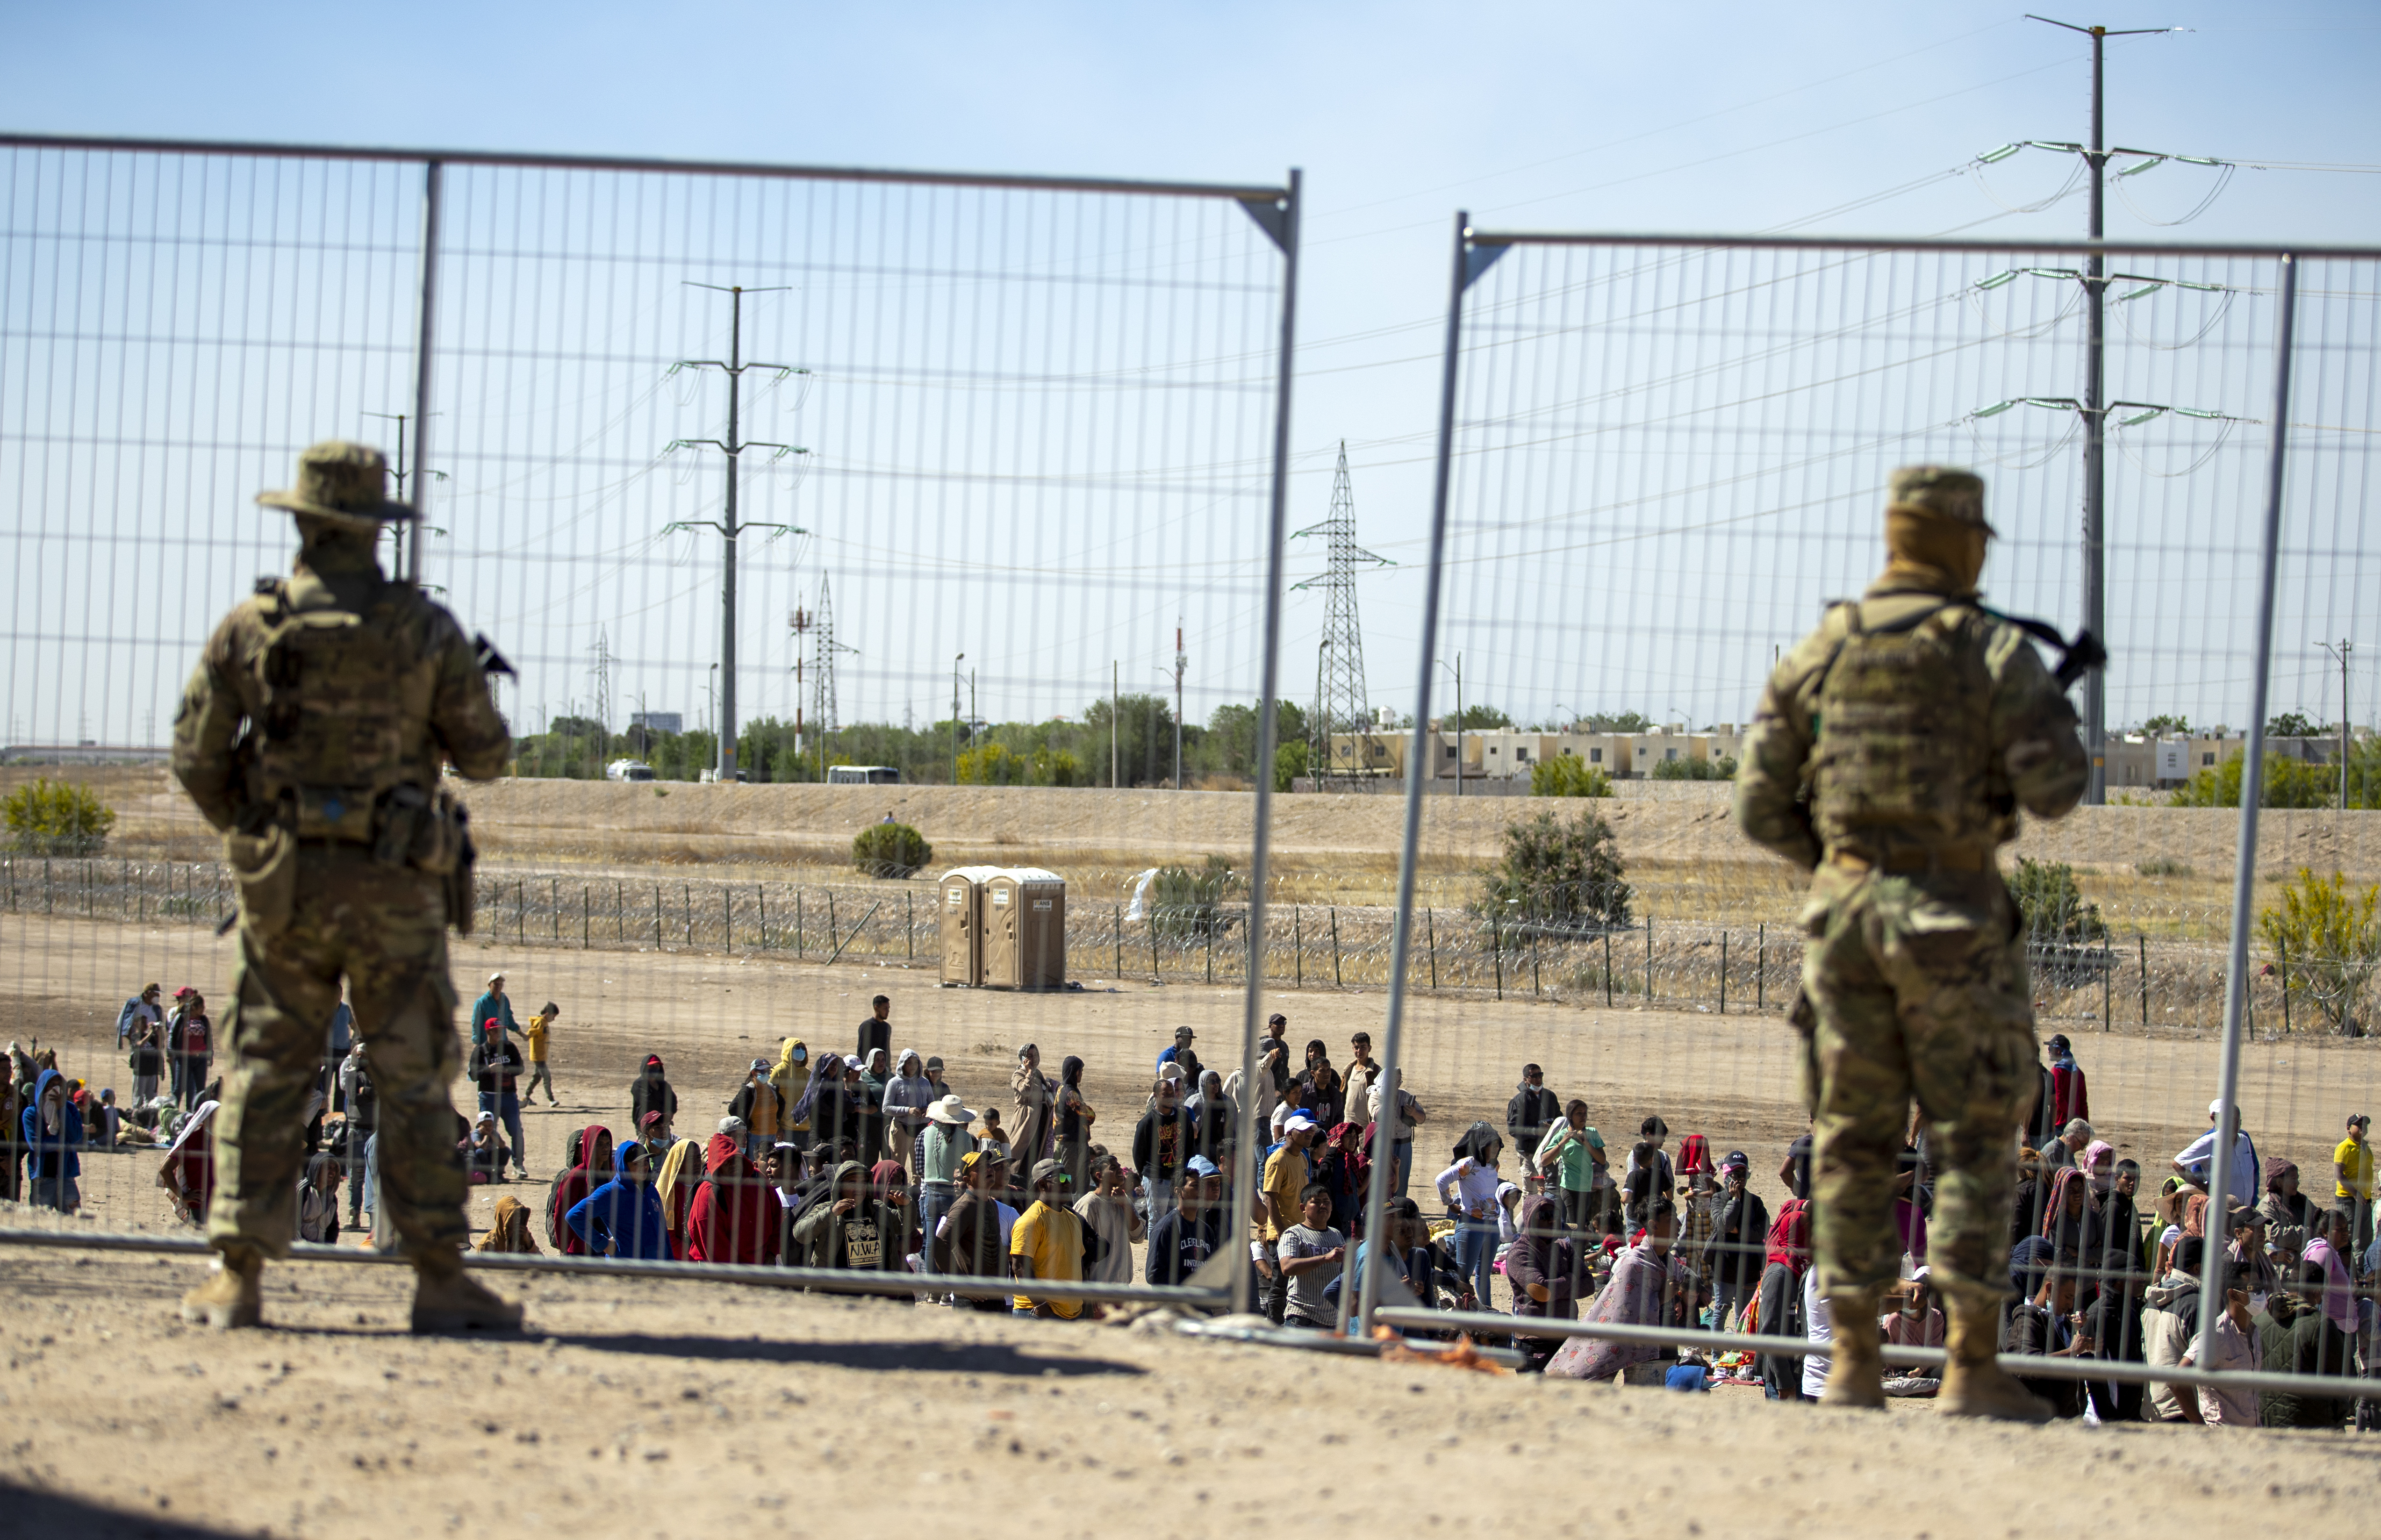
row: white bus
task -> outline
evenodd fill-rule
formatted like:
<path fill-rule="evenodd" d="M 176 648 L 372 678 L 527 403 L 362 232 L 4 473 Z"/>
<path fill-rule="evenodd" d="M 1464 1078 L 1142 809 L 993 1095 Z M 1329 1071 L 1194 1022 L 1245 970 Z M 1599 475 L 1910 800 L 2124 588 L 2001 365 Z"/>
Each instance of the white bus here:
<path fill-rule="evenodd" d="M 836 765 L 828 768 L 826 781 L 828 785 L 900 785 L 900 773 L 897 767 L 875 765 Z"/>

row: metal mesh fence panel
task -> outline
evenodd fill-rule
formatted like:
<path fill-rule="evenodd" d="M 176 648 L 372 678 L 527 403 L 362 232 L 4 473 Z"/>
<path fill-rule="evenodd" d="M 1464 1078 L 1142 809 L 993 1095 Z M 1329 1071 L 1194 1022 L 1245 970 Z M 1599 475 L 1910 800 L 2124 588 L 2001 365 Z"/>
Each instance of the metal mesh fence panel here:
<path fill-rule="evenodd" d="M 1075 1204 L 1113 1155 L 1127 1175 L 1099 1220 L 1134 1232 L 1174 1208 L 1190 1148 L 1166 1117 L 1142 1158 L 1134 1141 L 1178 1026 L 1222 1073 L 1238 1070 L 1262 877 L 1269 648 L 1276 634 L 1283 428 L 1297 189 L 446 154 L 17 140 L 0 153 L 0 470 L 13 559 L 5 785 L 13 812 L 0 896 L 12 982 L 0 1007 L 31 1078 L 54 1062 L 91 1107 L 73 1219 L 34 1191 L 14 1106 L 13 1222 L 191 1236 L 208 1172 L 164 1153 L 214 1090 L 235 1033 L 236 888 L 211 832 L 164 766 L 178 697 L 216 620 L 297 547 L 283 514 L 252 505 L 314 440 L 379 444 L 421 523 L 381 550 L 511 665 L 490 683 L 514 738 L 504 776 L 462 789 L 479 849 L 470 931 L 452 946 L 459 1031 L 493 1015 L 544 1065 L 470 1069 L 455 1094 L 475 1236 L 513 1196 L 542 1250 L 578 1240 L 549 1210 L 594 1127 L 625 1143 L 650 1104 L 676 1108 L 655 1148 L 678 1257 L 707 1173 L 756 1192 L 775 1144 L 852 1149 L 911 1245 L 955 1192 L 924 1189 L 920 1138 L 933 1099 L 959 1095 L 980 1141 L 1013 1148 L 1019 1209 L 1036 1161 L 1062 1158 Z M 325 1025 L 326 1060 L 306 1147 L 335 1154 L 343 1243 L 370 1229 L 369 1120 Z M 958 867 L 983 881 L 959 955 L 941 875 Z M 1104 1252 L 1104 1277 L 1150 1279 L 1146 1240 Z M 887 1048 L 848 1078 L 824 1064 Z M 650 1055 L 671 1088 L 634 1087 Z M 157 1021 L 127 1005 L 157 983 Z M 994 889 L 1003 873 L 1062 886 Z M 707 1146 L 734 1116 L 725 1166 Z"/>
<path fill-rule="evenodd" d="M 1761 687 L 1783 652 L 1881 570 L 1886 476 L 1899 464 L 1972 465 L 1988 479 L 1986 603 L 2072 631 L 2093 563 L 2106 569 L 2106 803 L 2024 825 L 2001 862 L 2025 925 L 2038 1034 L 2072 1045 L 2100 1176 L 2088 1205 L 2102 1242 L 2086 1273 L 2167 1271 L 2190 1201 L 2172 1180 L 2224 1078 L 2228 984 L 2240 984 L 2238 1103 L 2264 1168 L 2235 1162 L 2235 1191 L 2258 1201 L 2280 1161 L 2294 1164 L 2312 1211 L 2277 1196 L 2258 1290 L 2292 1287 L 2326 1211 L 2348 1210 L 2357 1252 L 2369 1243 L 2369 1208 L 2335 1195 L 2334 1149 L 2369 1090 L 2371 898 L 2381 865 L 2370 779 L 2377 751 L 2364 645 L 2374 556 L 2363 509 L 2374 423 L 2374 254 L 2301 256 L 2288 422 L 2274 422 L 2283 252 L 2106 249 L 2106 386 L 2095 404 L 2082 386 L 2091 252 L 1953 242 L 1911 244 L 1465 234 L 1457 244 L 1442 448 L 1444 532 L 1434 535 L 1435 628 L 1411 691 L 1431 706 L 1405 746 L 1415 818 L 1404 854 L 1414 895 L 1403 980 L 1390 1014 L 1414 1144 L 1388 1182 L 1435 1219 L 1456 1157 L 1494 1141 L 1502 1180 L 1523 1181 L 1523 1151 L 1575 1105 L 1585 1117 L 1581 1268 L 1601 1278 L 1604 1235 L 1632 1235 L 1629 1169 L 1650 1167 L 1679 1188 L 1691 1305 L 1674 1291 L 1667 1306 L 1686 1326 L 1800 1320 L 1792 1288 L 1759 1300 L 1775 1241 L 1707 1184 L 1735 1151 L 1770 1217 L 1800 1184 L 1789 1146 L 1808 1130 L 1797 1034 L 1782 1019 L 1801 983 L 1805 880 L 1736 831 L 1729 785 Z M 2247 978 L 2230 980 L 2241 756 L 2262 727 L 2267 804 L 2253 855 Z M 2253 721 L 2268 473 L 2286 450 L 2267 722 Z M 2075 1226 L 2045 1214 L 2057 1153 L 2028 1156 L 2010 1236 L 2069 1247 Z M 2085 522 L 2088 423 L 2106 421 L 2105 494 L 2096 553 Z M 1914 1150 L 1906 1241 L 1921 1263 L 1929 1173 Z M 1511 1290 L 1481 1272 L 1475 1297 L 1502 1309 Z"/>

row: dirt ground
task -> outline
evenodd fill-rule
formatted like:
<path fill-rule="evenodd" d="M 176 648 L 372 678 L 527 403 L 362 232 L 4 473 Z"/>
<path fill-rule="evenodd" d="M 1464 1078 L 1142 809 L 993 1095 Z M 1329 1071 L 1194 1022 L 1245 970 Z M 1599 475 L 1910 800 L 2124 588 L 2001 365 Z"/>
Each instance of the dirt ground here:
<path fill-rule="evenodd" d="M 467 1002 L 490 971 L 505 970 L 519 1016 L 550 998 L 564 1008 L 552 1055 L 562 1104 L 526 1113 L 530 1170 L 542 1180 L 561 1167 L 568 1131 L 592 1120 L 625 1129 L 629 1082 L 646 1052 L 660 1053 L 681 1102 L 680 1133 L 707 1133 L 754 1057 L 774 1058 L 785 1034 L 849 1053 L 873 994 L 891 996 L 894 1045 L 944 1057 L 951 1084 L 976 1108 L 994 1102 L 1010 1118 L 1007 1072 L 1018 1046 L 1036 1042 L 1051 1072 L 1070 1053 L 1086 1060 L 1085 1092 L 1103 1115 L 1093 1137 L 1127 1149 L 1156 1056 L 1179 1023 L 1193 1026 L 1203 1058 L 1224 1069 L 1237 1057 L 1244 996 L 1233 989 L 1090 977 L 1082 993 L 1035 995 L 940 989 L 929 969 L 687 954 L 526 951 L 475 938 L 458 941 L 452 973 Z M 1417 1144 L 1414 1194 L 1423 1197 L 1451 1143 L 1474 1118 L 1500 1129 L 1523 1062 L 1540 1062 L 1557 1094 L 1581 1097 L 1618 1155 L 1648 1113 L 1660 1113 L 1677 1137 L 1698 1131 L 1719 1152 L 1747 1150 L 1761 1191 L 1775 1199 L 1785 1145 L 1801 1131 L 1792 1032 L 1774 1014 L 1714 1014 L 1435 997 L 1417 994 L 1408 1009 L 1407 1082 L 1431 1118 Z M 55 1045 L 67 1073 L 129 1091 L 111 1032 L 118 1005 L 146 981 L 193 984 L 212 999 L 220 1024 L 235 944 L 199 927 L 156 927 L 0 915 L 0 947 L 18 967 L 0 983 L 0 1037 Z M 2212 1040 L 2077 1035 L 2077 1052 L 2090 1076 L 2094 1125 L 2155 1181 L 2181 1145 L 2204 1128 L 2217 1070 Z M 2374 1101 L 2381 1043 L 2303 1036 L 2246 1046 L 2241 1103 L 2260 1151 L 2325 1175 L 2345 1116 Z M 154 1181 L 156 1153 L 92 1154 L 82 1185 L 94 1222 L 107 1228 L 165 1228 L 174 1223 Z M 1319 1037 L 1342 1066 L 1352 1032 L 1385 1035 L 1384 992 L 1306 990 L 1266 1000 L 1288 1016 L 1293 1045 Z M 544 1189 L 475 1189 L 475 1228 L 507 1191 L 533 1202 Z"/>
<path fill-rule="evenodd" d="M 0 1533 L 47 1536 L 411 1536 L 428 1534 L 638 1535 L 961 1534 L 1106 1537 L 1157 1521 L 1166 1533 L 1225 1534 L 1359 1523 L 1405 1534 L 1881 1535 L 2009 1540 L 2051 1527 L 2104 1540 L 2202 1534 L 2355 1533 L 2381 1474 L 2381 1442 L 2345 1435 L 1957 1424 L 1913 1402 L 1879 1415 L 1764 1402 L 1751 1390 L 1689 1396 L 1193 1340 L 1141 1327 L 1033 1322 L 917 1306 L 675 1282 L 507 1278 L 530 1309 L 529 1332 L 501 1342 L 404 1336 L 406 1275 L 397 1268 L 292 1265 L 268 1273 L 266 1330 L 220 1335 L 179 1325 L 172 1306 L 200 1269 L 179 1260 L 0 1252 L 10 1328 Z"/>

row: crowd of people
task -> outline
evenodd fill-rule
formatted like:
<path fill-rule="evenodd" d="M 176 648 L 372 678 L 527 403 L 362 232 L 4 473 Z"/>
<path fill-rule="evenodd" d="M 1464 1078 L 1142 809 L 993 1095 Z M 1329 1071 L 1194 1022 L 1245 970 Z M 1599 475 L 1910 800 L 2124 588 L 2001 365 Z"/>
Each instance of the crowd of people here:
<path fill-rule="evenodd" d="M 1524 1065 L 1500 1129 L 1483 1119 L 1453 1131 L 1418 1203 L 1412 1165 L 1433 1118 L 1356 1033 L 1343 1064 L 1317 1039 L 1293 1049 L 1282 1014 L 1268 1020 L 1253 1078 L 1207 1069 L 1186 1025 L 1155 1060 L 1140 1106 L 1104 1116 L 1085 1094 L 1083 1060 L 1018 1049 L 1004 1094 L 968 1105 L 935 1056 L 894 1047 L 889 997 L 877 996 L 849 1053 L 788 1036 L 683 1131 L 681 1099 L 659 1055 L 647 1055 L 622 1096 L 629 1126 L 575 1129 L 542 1208 L 501 1195 L 482 1250 L 828 1268 L 914 1274 L 952 1305 L 1074 1319 L 1087 1307 L 1048 1284 L 1221 1282 L 1227 1247 L 1246 1246 L 1266 1316 L 1287 1327 L 1343 1327 L 1373 1241 L 1362 1223 L 1376 1127 L 1386 1119 L 1390 1164 L 1381 1288 L 1398 1303 L 1510 1313 L 1510 1343 L 1532 1368 L 1561 1376 L 1757 1383 L 1774 1399 L 1815 1399 L 1840 1334 L 1813 1280 L 1809 1137 L 1795 1141 L 1775 1174 L 1775 1207 L 1749 1157 L 1645 1115 L 1623 1152 L 1592 1124 L 1587 1101 L 1556 1095 L 1538 1064 Z M 2037 1112 L 2021 1144 L 2011 1210 L 2007 1352 L 2163 1365 L 2280 1369 L 2353 1380 L 2375 1374 L 2374 1155 L 2357 1113 L 2313 1183 L 2289 1159 L 2263 1158 L 2235 1111 L 2211 1106 L 2208 1131 L 2150 1174 L 2094 1131 L 2086 1078 L 2064 1036 L 2046 1043 Z M 165 1011 L 153 984 L 124 1004 L 116 1039 L 135 1080 L 129 1106 L 58 1071 L 55 1052 L 10 1045 L 5 1197 L 69 1213 L 79 1205 L 79 1151 L 141 1143 L 165 1149 L 157 1179 L 179 1217 L 203 1224 L 214 1178 L 205 999 L 185 987 Z M 556 1106 L 548 1057 L 554 1003 L 518 1021 L 499 973 L 471 1007 L 469 1067 L 477 1115 L 458 1114 L 457 1155 L 475 1184 L 528 1179 L 520 1104 L 542 1085 Z M 374 1100 L 367 1058 L 345 1005 L 330 1023 L 297 1208 L 300 1239 L 327 1242 L 370 1220 Z M 2353 1391 L 2319 1399 L 2038 1375 L 2027 1384 L 2070 1417 L 2333 1426 L 2373 1412 Z M 1891 1346 L 1940 1346 L 1945 1320 L 1928 1288 L 1926 1232 L 1935 1179 L 1923 1121 L 1912 1117 L 1895 1193 L 1905 1265 L 1874 1329 Z M 1734 1330 L 1784 1339 L 1772 1353 L 1713 1355 L 1620 1341 L 1531 1336 L 1530 1321 L 1580 1317 L 1616 1324 Z M 1249 1233 L 1227 1235 L 1232 1184 L 1246 1167 L 1257 1183 Z M 2207 1247 L 2221 1247 L 2222 1301 L 2201 1309 Z M 2219 1138 L 2234 1149 L 2221 1203 L 2211 1194 L 2211 1156 Z M 1912 1371 L 1887 1385 L 1893 1394 L 1925 1395 L 1935 1382 Z M 1250 1103 L 1255 1141 L 1242 1153 L 1240 1114 Z"/>

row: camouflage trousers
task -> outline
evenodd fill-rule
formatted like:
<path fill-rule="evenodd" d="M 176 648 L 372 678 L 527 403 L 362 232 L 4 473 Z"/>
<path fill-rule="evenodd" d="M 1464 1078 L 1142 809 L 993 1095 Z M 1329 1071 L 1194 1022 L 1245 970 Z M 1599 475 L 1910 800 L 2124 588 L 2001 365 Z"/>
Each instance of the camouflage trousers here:
<path fill-rule="evenodd" d="M 449 1088 L 460 1068 L 441 881 L 414 871 L 380 864 L 360 846 L 300 847 L 291 918 L 276 934 L 260 937 L 244 911 L 228 1035 L 231 1060 L 214 1128 L 218 1180 L 207 1221 L 208 1241 L 219 1251 L 237 1245 L 284 1257 L 296 1233 L 297 1186 L 304 1165 L 304 1106 L 324 1068 L 329 1023 L 345 977 L 377 1100 L 378 1165 L 376 1219 L 393 1228 L 408 1253 L 459 1249 L 469 1237 L 462 1211 L 466 1189 Z"/>
<path fill-rule="evenodd" d="M 1902 1248 L 1893 1218 L 1894 1184 L 1911 1101 L 1918 1105 L 1935 1176 L 1926 1259 L 1934 1286 L 1954 1296 L 1996 1299 L 2007 1293 L 2008 1228 L 2015 1175 L 2015 1135 L 2037 1091 L 2035 1046 L 2024 945 L 2014 933 L 2012 903 L 1997 874 L 1859 874 L 1823 863 L 1801 917 L 1809 937 L 1801 979 L 1815 1017 L 1806 1045 L 1807 1091 L 1813 1111 L 1813 1232 L 1819 1289 L 1830 1292 L 1878 1285 L 1897 1277 Z"/>

